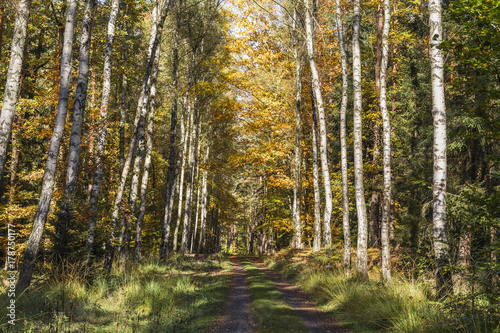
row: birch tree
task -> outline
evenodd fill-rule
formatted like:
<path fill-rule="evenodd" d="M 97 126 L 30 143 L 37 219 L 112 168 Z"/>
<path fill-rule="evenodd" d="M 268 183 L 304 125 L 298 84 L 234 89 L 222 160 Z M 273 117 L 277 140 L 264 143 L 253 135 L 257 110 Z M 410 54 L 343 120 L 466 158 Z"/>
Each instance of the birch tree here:
<path fill-rule="evenodd" d="M 176 20 L 176 25 L 174 35 L 173 62 L 172 63 L 172 82 L 173 98 L 171 108 L 171 119 L 169 137 L 169 152 L 166 185 L 165 203 L 160 251 L 160 260 L 164 260 L 168 253 L 172 214 L 174 200 L 173 199 L 175 192 L 177 174 L 176 167 L 178 159 L 177 132 L 177 119 L 178 97 L 178 75 L 179 57 L 178 53 L 179 43 L 179 20 Z M 181 0 L 177 4 L 178 12 L 180 6 Z"/>
<path fill-rule="evenodd" d="M 112 215 L 110 224 L 111 228 L 110 236 L 107 245 L 105 261 L 104 266 L 109 272 L 112 268 L 114 249 L 114 245 L 116 238 L 115 230 L 119 216 L 121 203 L 131 163 L 135 148 L 135 143 L 138 133 L 141 119 L 145 119 L 147 111 L 147 106 L 149 101 L 151 86 L 151 80 L 150 80 L 156 53 L 159 46 L 160 39 L 166 17 L 172 4 L 172 0 L 168 0 L 165 2 L 157 3 L 154 10 L 159 13 L 158 18 L 153 25 L 150 37 L 148 52 L 146 71 L 144 75 L 133 127 L 133 132 L 129 146 L 123 169 L 120 176 L 120 180 L 113 206 Z"/>
<path fill-rule="evenodd" d="M 294 237 L 292 243 L 292 247 L 300 249 L 302 246 L 302 230 L 300 213 L 300 193 L 301 171 L 301 119 L 300 110 L 301 112 L 302 80 L 303 61 L 299 51 L 298 26 L 297 24 L 298 20 L 297 9 L 295 7 L 292 20 L 293 49 L 296 71 L 296 82 L 295 105 L 294 111 L 295 117 L 295 144 L 294 151 L 293 172 L 294 180 L 292 217 L 294 229 Z"/>
<path fill-rule="evenodd" d="M 67 230 L 73 209 L 74 194 L 77 188 L 78 172 L 80 160 L 80 147 L 83 123 L 84 116 L 86 105 L 88 80 L 90 49 L 92 22 L 96 0 L 86 0 L 80 40 L 79 71 L 73 114 L 73 118 L 69 148 L 68 164 L 65 188 L 60 210 L 57 227 L 57 243 L 56 245 L 59 249 L 59 253 L 63 254 L 67 252 Z"/>
<path fill-rule="evenodd" d="M 387 107 L 386 85 L 387 87 L 386 76 L 388 61 L 388 44 L 390 25 L 390 0 L 384 0 L 383 7 L 384 15 L 384 19 L 382 37 L 382 55 L 380 73 L 380 106 L 383 122 L 383 173 L 384 177 L 383 198 L 381 230 L 381 254 L 382 276 L 384 285 L 390 285 L 391 277 L 390 265 L 389 232 L 389 225 L 391 202 L 391 138 L 390 119 Z"/>
<path fill-rule="evenodd" d="M 8 147 L 12 131 L 12 124 L 19 95 L 21 82 L 21 72 L 22 72 L 25 43 L 27 34 L 28 21 L 30 10 L 31 0 L 20 0 L 17 4 L 17 12 L 12 40 L 11 55 L 9 66 L 7 70 L 6 83 L 0 119 L 0 181 L 2 178 L 6 160 Z M 3 192 L 0 186 L 0 193 Z"/>
<path fill-rule="evenodd" d="M 313 247 L 313 251 L 319 251 L 321 244 L 321 202 L 319 182 L 318 161 L 318 127 L 317 114 L 314 101 L 312 97 L 312 116 L 313 120 L 312 124 L 312 157 L 314 196 L 314 213 L 315 219 Z M 313 95 L 311 90 L 311 98 Z"/>
<path fill-rule="evenodd" d="M 53 194 L 57 161 L 66 121 L 69 96 L 71 73 L 71 60 L 73 44 L 73 38 L 76 12 L 78 5 L 78 0 L 70 0 L 67 7 L 63 46 L 60 71 L 60 83 L 59 98 L 55 123 L 50 143 L 45 170 L 42 182 L 42 187 L 37 210 L 28 242 L 27 242 L 22 265 L 20 270 L 19 277 L 16 287 L 16 293 L 20 295 L 30 284 L 33 270 L 35 262 L 50 206 Z"/>
<path fill-rule="evenodd" d="M 354 0 L 354 17 L 352 42 L 353 64 L 354 119 L 354 126 L 353 130 L 354 142 L 354 165 L 355 187 L 356 205 L 358 221 L 357 258 L 357 271 L 362 275 L 367 276 L 367 253 L 368 231 L 366 208 L 364 193 L 362 147 L 362 124 L 361 65 L 361 58 L 359 41 L 360 23 L 361 19 L 360 6 L 360 0 Z"/>
<path fill-rule="evenodd" d="M 157 55 L 153 70 L 153 74 L 148 113 L 146 137 L 146 147 L 145 158 L 140 190 L 140 205 L 136 225 L 136 233 L 134 253 L 134 258 L 137 262 L 141 261 L 142 251 L 142 231 L 144 218 L 146 210 L 147 192 L 147 188 L 151 163 L 153 147 L 154 111 L 155 113 L 156 91 L 156 86 L 159 68 L 159 63 L 160 54 Z"/>
<path fill-rule="evenodd" d="M 351 266 L 351 241 L 350 236 L 349 213 L 348 182 L 347 152 L 346 133 L 346 115 L 348 99 L 348 79 L 347 60 L 343 36 L 343 30 L 342 15 L 340 7 L 340 0 L 336 0 L 336 17 L 339 42 L 339 47 L 341 56 L 342 76 L 342 94 L 340 118 L 340 132 L 341 154 L 342 191 L 343 221 L 344 248 L 343 261 L 344 268 L 347 274 L 349 274 Z"/>
<path fill-rule="evenodd" d="M 102 181 L 104 169 L 103 162 L 105 151 L 107 132 L 108 105 L 110 99 L 112 67 L 113 45 L 115 34 L 116 21 L 119 9 L 119 0 L 113 0 L 107 28 L 106 42 L 104 58 L 103 80 L 102 95 L 100 113 L 100 126 L 98 131 L 97 146 L 97 151 L 95 160 L 96 170 L 94 175 L 92 188 L 89 201 L 91 217 L 90 216 L 89 234 L 87 240 L 87 245 L 89 250 L 93 247 L 95 235 L 98 202 Z"/>
<path fill-rule="evenodd" d="M 312 15 L 311 12 L 312 11 L 309 0 L 304 0 L 305 12 L 305 24 L 306 32 L 305 37 L 312 79 L 312 87 L 315 99 L 319 122 L 319 136 L 321 163 L 325 194 L 325 205 L 323 223 L 323 230 L 324 244 L 325 248 L 331 246 L 331 232 L 330 223 L 332 211 L 332 197 L 328 163 L 327 156 L 327 142 L 326 123 L 323 100 L 322 97 L 319 75 L 315 60 L 313 29 Z"/>
<path fill-rule="evenodd" d="M 433 241 L 436 260 L 436 285 L 439 297 L 444 297 L 451 292 L 452 288 L 450 271 L 445 268 L 449 261 L 448 248 L 447 221 L 446 204 L 447 170 L 447 144 L 446 111 L 444 89 L 444 67 L 443 51 L 439 49 L 442 39 L 441 6 L 440 0 L 429 0 L 430 42 L 431 79 L 432 91 L 432 109 L 434 133 L 433 153 Z"/>

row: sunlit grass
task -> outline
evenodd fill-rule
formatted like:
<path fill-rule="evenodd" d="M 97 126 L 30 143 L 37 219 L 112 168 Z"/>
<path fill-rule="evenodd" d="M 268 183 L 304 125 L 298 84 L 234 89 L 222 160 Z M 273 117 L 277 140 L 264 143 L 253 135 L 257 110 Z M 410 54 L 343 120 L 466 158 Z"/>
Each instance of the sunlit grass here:
<path fill-rule="evenodd" d="M 456 318 L 456 313 L 451 313 L 445 303 L 436 302 L 432 286 L 428 281 L 423 280 L 407 279 L 403 275 L 393 271 L 393 279 L 390 287 L 383 286 L 376 272 L 371 271 L 369 280 L 359 278 L 354 274 L 348 277 L 341 268 L 341 259 L 324 253 L 316 254 L 304 252 L 300 253 L 290 252 L 265 259 L 268 265 L 288 277 L 293 278 L 302 289 L 310 294 L 320 307 L 328 311 L 341 320 L 346 327 L 356 332 L 375 332 L 379 331 L 400 332 L 500 332 L 500 327 L 489 326 L 479 316 Z"/>
<path fill-rule="evenodd" d="M 8 299 L 5 286 L 1 289 L 0 330 L 5 331 L 47 332 L 51 331 L 92 332 L 206 332 L 213 324 L 214 319 L 220 315 L 227 296 L 230 264 L 225 258 L 197 259 L 193 257 L 172 256 L 166 263 L 159 263 L 153 259 L 145 261 L 140 265 L 129 264 L 125 271 L 115 270 L 107 277 L 99 266 L 92 267 L 90 274 L 78 273 L 77 264 L 61 263 L 69 267 L 63 270 L 59 268 L 44 269 L 31 288 L 16 300 L 16 326 L 7 324 L 6 306 Z"/>
<path fill-rule="evenodd" d="M 241 262 L 248 274 L 248 282 L 250 289 L 250 297 L 252 301 L 252 305 L 254 310 L 254 316 L 257 326 L 258 332 L 274 332 L 278 333 L 297 332 L 308 332 L 299 316 L 283 299 L 281 293 L 270 279 L 260 270 L 245 259 Z"/>

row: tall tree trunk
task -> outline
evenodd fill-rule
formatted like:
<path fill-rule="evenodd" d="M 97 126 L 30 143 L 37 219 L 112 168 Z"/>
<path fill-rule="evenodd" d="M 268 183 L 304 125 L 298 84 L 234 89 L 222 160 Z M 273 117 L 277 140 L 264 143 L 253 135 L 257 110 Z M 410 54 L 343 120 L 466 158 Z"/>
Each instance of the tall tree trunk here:
<path fill-rule="evenodd" d="M 208 177 L 208 172 L 205 168 L 203 171 L 202 188 L 202 201 L 201 206 L 200 229 L 200 234 L 199 241 L 197 247 L 198 254 L 204 247 L 206 236 L 205 237 L 206 224 L 208 197 L 207 185 L 208 185 L 207 179 Z M 208 162 L 210 147 L 208 143 L 207 144 L 206 150 L 204 158 L 204 164 L 206 165 Z"/>
<path fill-rule="evenodd" d="M 196 201 L 196 210 L 194 222 L 195 222 L 194 228 L 190 245 L 190 253 L 193 253 L 196 240 L 196 237 L 198 229 L 199 210 L 200 206 L 200 197 L 201 191 L 200 187 L 199 170 L 200 169 L 199 165 L 201 146 L 201 139 L 202 138 L 198 137 L 196 152 L 196 175 L 195 177 L 197 190 Z M 199 123 L 198 122 L 198 127 L 202 126 L 201 125 L 201 119 Z"/>
<path fill-rule="evenodd" d="M 173 87 L 173 97 L 171 109 L 171 121 L 169 137 L 169 153 L 166 186 L 165 202 L 164 217 L 162 229 L 162 236 L 160 250 L 160 260 L 164 260 L 168 253 L 171 224 L 175 190 L 177 177 L 178 150 L 177 141 L 177 120 L 178 98 L 178 72 L 179 58 L 178 54 L 179 40 L 179 21 L 177 20 L 174 36 L 173 63 L 172 73 Z M 180 0 L 177 4 L 178 12 L 180 9 Z"/>
<path fill-rule="evenodd" d="M 384 17 L 382 41 L 382 57 L 380 75 L 380 106 L 383 122 L 383 173 L 384 177 L 383 198 L 382 214 L 381 233 L 381 254 L 382 276 L 384 285 L 389 286 L 391 281 L 390 258 L 389 224 L 391 204 L 391 140 L 390 119 L 387 107 L 387 101 L 386 92 L 387 82 L 386 77 L 388 61 L 388 44 L 390 25 L 390 0 L 384 0 Z"/>
<path fill-rule="evenodd" d="M 305 11 L 306 42 L 312 78 L 312 87 L 315 98 L 319 121 L 319 136 L 321 163 L 325 194 L 325 204 L 323 224 L 323 228 L 324 244 L 325 248 L 330 247 L 332 242 L 331 237 L 331 230 L 330 223 L 332 211 L 332 197 L 328 163 L 327 154 L 327 136 L 326 121 L 321 91 L 319 74 L 316 66 L 314 48 L 313 25 L 309 0 L 304 0 Z"/>
<path fill-rule="evenodd" d="M 359 42 L 359 35 L 361 15 L 360 10 L 360 0 L 354 0 L 354 18 L 352 43 L 353 53 L 353 80 L 354 102 L 354 165 L 355 187 L 356 203 L 358 222 L 357 257 L 357 269 L 360 274 L 367 277 L 367 256 L 368 230 L 366 208 L 364 194 L 363 171 L 362 148 L 362 123 L 361 64 L 361 58 Z"/>
<path fill-rule="evenodd" d="M 95 159 L 95 164 L 96 170 L 94 176 L 92 188 L 89 201 L 90 211 L 90 215 L 89 234 L 87 240 L 87 247 L 90 252 L 94 244 L 98 205 L 98 200 L 101 188 L 104 169 L 104 158 L 107 133 L 107 127 L 108 107 L 110 95 L 112 68 L 113 44 L 115 33 L 116 20 L 119 9 L 119 0 L 113 0 L 107 28 L 107 34 L 104 58 L 103 81 L 102 96 L 100 112 L 100 126 L 98 131 L 97 146 L 97 151 Z"/>
<path fill-rule="evenodd" d="M 191 131 L 189 147 L 189 157 L 188 170 L 189 172 L 187 180 L 186 189 L 186 193 L 185 208 L 183 230 L 181 245 L 181 249 L 182 253 L 188 253 L 188 245 L 191 222 L 192 210 L 192 201 L 194 189 L 194 179 L 196 162 L 196 149 L 198 142 L 199 131 L 200 127 L 195 124 L 199 122 L 199 118 L 198 113 L 196 109 L 192 110 L 191 123 Z M 195 98 L 194 105 L 196 102 Z"/>
<path fill-rule="evenodd" d="M 343 263 L 346 274 L 350 274 L 351 264 L 351 245 L 349 219 L 348 177 L 347 154 L 346 131 L 346 115 L 348 99 L 348 79 L 347 60 L 343 36 L 343 29 L 342 16 L 340 6 L 340 0 L 336 0 L 337 27 L 339 42 L 339 47 L 341 55 L 342 73 L 342 95 L 340 119 L 340 132 L 341 154 L 342 189 L 343 197 L 343 224 L 344 246 Z"/>
<path fill-rule="evenodd" d="M 315 252 L 319 251 L 321 244 L 321 212 L 319 180 L 318 163 L 318 144 L 317 140 L 318 132 L 318 126 L 317 115 L 315 105 L 313 97 L 311 101 L 312 105 L 312 116 L 313 120 L 312 125 L 312 143 L 313 165 L 314 200 L 315 229 L 314 235 L 313 250 Z"/>
<path fill-rule="evenodd" d="M 147 107 L 149 100 L 151 85 L 150 79 L 157 50 L 159 46 L 160 38 L 165 20 L 171 5 L 171 1 L 165 3 L 163 8 L 159 9 L 157 4 L 155 11 L 160 12 L 159 19 L 155 21 L 151 33 L 148 54 L 148 62 L 146 66 L 146 71 L 144 76 L 133 128 L 133 132 L 124 166 L 120 178 L 120 182 L 114 202 L 112 216 L 110 225 L 111 231 L 107 246 L 104 266 L 108 272 L 111 270 L 113 261 L 114 243 L 116 238 L 115 233 L 115 229 L 118 221 L 121 203 L 132 158 L 135 148 L 135 143 L 138 133 L 140 120 L 145 119 L 147 111 Z"/>
<path fill-rule="evenodd" d="M 370 208 L 370 218 L 369 225 L 370 229 L 369 236 L 369 246 L 375 248 L 379 246 L 379 232 L 380 225 L 379 216 L 381 196 L 378 186 L 377 175 L 378 177 L 378 172 L 374 175 L 373 190 L 371 197 Z M 382 40 L 384 19 L 383 6 L 379 5 L 377 15 L 377 30 L 376 53 L 375 78 L 375 91 L 380 97 L 380 77 L 382 57 Z M 380 154 L 380 133 L 379 118 L 375 116 L 373 128 L 374 137 L 373 148 L 373 165 L 378 166 Z"/>
<path fill-rule="evenodd" d="M 434 168 L 433 179 L 433 240 L 436 259 L 436 285 L 439 297 L 444 297 L 452 291 L 452 287 L 451 274 L 449 269 L 445 269 L 449 262 L 446 205 L 447 163 L 446 149 L 447 149 L 446 125 L 446 112 L 444 88 L 444 67 L 443 51 L 439 49 L 442 39 L 441 8 L 441 2 L 438 0 L 429 0 L 430 28 L 430 44 L 432 96 L 434 136 L 433 151 Z"/>
<path fill-rule="evenodd" d="M 147 123 L 146 142 L 146 152 L 144 164 L 144 169 L 141 182 L 140 194 L 140 205 L 136 225 L 136 232 L 134 256 L 136 262 L 140 262 L 142 254 L 142 232 L 143 224 L 146 208 L 147 192 L 147 188 L 153 148 L 153 141 L 154 119 L 155 105 L 156 87 L 158 72 L 160 54 L 158 54 L 154 65 L 152 82 Z"/>
<path fill-rule="evenodd" d="M 180 170 L 177 172 L 180 172 L 179 183 L 178 187 L 179 189 L 179 195 L 177 211 L 177 215 L 176 226 L 174 231 L 173 246 L 173 251 L 176 252 L 178 248 L 178 238 L 180 225 L 182 217 L 182 207 L 184 196 L 184 182 L 185 170 L 187 147 L 188 139 L 190 131 L 189 124 L 190 115 L 189 114 L 185 117 L 181 113 L 181 141 L 180 145 L 182 149 L 180 152 L 181 156 L 180 166 Z M 185 118 L 185 126 L 184 123 L 184 117 Z"/>
<path fill-rule="evenodd" d="M 124 60 L 122 82 L 122 91 L 120 111 L 120 123 L 119 138 L 120 167 L 120 171 L 122 170 L 125 162 L 125 133 L 126 113 L 128 101 L 127 94 L 128 96 L 128 79 L 127 75 L 128 61 L 129 56 L 127 43 L 125 43 L 124 56 Z M 127 24 L 127 34 L 124 41 L 128 42 L 130 38 L 130 30 Z"/>
<path fill-rule="evenodd" d="M 80 43 L 79 66 L 79 73 L 76 91 L 73 114 L 73 120 L 70 140 L 66 181 L 64 193 L 59 213 L 56 234 L 56 252 L 63 256 L 68 253 L 68 235 L 67 231 L 73 210 L 74 196 L 77 188 L 78 172 L 80 161 L 80 147 L 84 115 L 86 106 L 88 80 L 92 21 L 96 0 L 86 0 Z"/>
<path fill-rule="evenodd" d="M 302 229 L 300 211 L 300 199 L 301 177 L 301 129 L 301 114 L 302 78 L 302 73 L 303 63 L 302 58 L 299 53 L 299 45 L 297 29 L 297 23 L 298 19 L 297 10 L 295 7 L 293 17 L 294 51 L 293 49 L 296 68 L 296 90 L 294 114 L 295 114 L 295 140 L 293 169 L 294 185 L 293 194 L 294 192 L 292 216 L 294 231 L 294 237 L 292 243 L 292 248 L 302 248 Z"/>
<path fill-rule="evenodd" d="M 12 38 L 11 57 L 7 71 L 3 102 L 0 117 L 0 193 L 3 193 L 1 186 L 4 168 L 7 157 L 8 145 L 10 140 L 12 128 L 12 123 L 15 113 L 15 108 L 18 100 L 21 83 L 21 75 L 23 64 L 24 52 L 30 9 L 31 0 L 19 0 L 17 7 L 17 12 L 13 36 Z"/>
<path fill-rule="evenodd" d="M 59 97 L 56 119 L 53 132 L 50 143 L 46 165 L 42 184 L 42 188 L 40 198 L 31 233 L 27 243 L 22 266 L 21 267 L 18 282 L 16 286 L 16 292 L 19 296 L 30 284 L 33 270 L 36 258 L 50 206 L 54 189 L 56 168 L 61 143 L 64 131 L 67 113 L 71 75 L 71 59 L 72 53 L 74 28 L 76 12 L 78 5 L 78 0 L 70 0 L 66 15 L 66 22 L 64 34 L 64 43 L 60 69 L 61 77 Z"/>

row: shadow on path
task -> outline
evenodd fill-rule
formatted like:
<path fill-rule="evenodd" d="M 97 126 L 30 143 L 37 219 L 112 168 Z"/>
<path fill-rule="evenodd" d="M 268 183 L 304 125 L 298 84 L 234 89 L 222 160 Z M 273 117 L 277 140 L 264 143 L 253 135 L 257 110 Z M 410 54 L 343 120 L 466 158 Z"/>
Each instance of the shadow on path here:
<path fill-rule="evenodd" d="M 253 332 L 255 327 L 252 316 L 252 304 L 250 298 L 250 291 L 247 282 L 247 274 L 241 263 L 240 258 L 236 257 L 231 257 L 230 259 L 232 266 L 231 276 L 228 299 L 223 316 L 212 332 L 231 333 L 246 333 Z"/>
<path fill-rule="evenodd" d="M 318 308 L 306 293 L 301 290 L 295 285 L 287 280 L 277 272 L 269 268 L 264 264 L 255 258 L 249 257 L 250 262 L 265 273 L 271 280 L 282 294 L 285 301 L 299 314 L 310 333 L 326 333 L 331 332 L 346 333 L 350 331 L 342 327 L 342 325 L 325 311 Z"/>

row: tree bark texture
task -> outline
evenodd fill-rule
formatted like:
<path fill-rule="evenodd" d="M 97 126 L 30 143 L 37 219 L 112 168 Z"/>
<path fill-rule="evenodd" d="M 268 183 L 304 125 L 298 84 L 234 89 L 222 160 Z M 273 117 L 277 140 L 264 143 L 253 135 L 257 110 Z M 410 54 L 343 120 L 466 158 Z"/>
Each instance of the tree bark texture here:
<path fill-rule="evenodd" d="M 202 179 L 202 200 L 201 205 L 200 228 L 200 234 L 197 249 L 198 254 L 204 247 L 206 238 L 205 234 L 206 228 L 207 207 L 208 205 L 208 171 L 204 168 Z M 207 144 L 206 150 L 204 158 L 204 162 L 205 166 L 208 162 L 210 149 L 210 146 Z"/>
<path fill-rule="evenodd" d="M 355 189 L 357 216 L 358 220 L 357 258 L 357 270 L 362 276 L 367 276 L 367 257 L 368 231 L 366 207 L 364 195 L 363 170 L 362 147 L 362 109 L 361 64 L 361 58 L 359 41 L 360 23 L 361 19 L 360 6 L 360 0 L 354 0 L 354 18 L 352 43 L 353 55 L 353 73 L 354 113 L 354 167 Z"/>
<path fill-rule="evenodd" d="M 344 248 L 343 259 L 343 264 L 347 274 L 350 274 L 351 264 L 351 244 L 349 218 L 348 178 L 347 148 L 346 135 L 346 117 L 348 98 L 348 78 L 347 59 L 343 37 L 343 30 L 342 15 L 340 5 L 340 0 L 336 0 L 337 27 L 339 42 L 339 47 L 341 55 L 342 77 L 342 94 L 340 118 L 340 132 L 341 154 L 342 189 L 343 221 Z"/>
<path fill-rule="evenodd" d="M 294 114 L 295 114 L 295 142 L 293 167 L 294 187 L 293 191 L 294 195 L 293 200 L 292 218 L 294 229 L 294 235 L 292 243 L 292 248 L 302 248 L 302 229 L 300 212 L 301 164 L 301 130 L 301 114 L 302 78 L 303 63 L 299 51 L 299 43 L 297 30 L 297 19 L 298 21 L 297 8 L 294 9 L 293 19 L 294 51 L 293 49 L 296 68 L 296 90 Z"/>
<path fill-rule="evenodd" d="M 110 225 L 111 231 L 107 247 L 107 251 L 104 266 L 109 272 L 112 267 L 114 249 L 116 238 L 115 233 L 115 229 L 118 221 L 121 203 L 131 163 L 135 148 L 135 142 L 138 134 L 140 119 L 145 119 L 148 105 L 151 86 L 151 80 L 150 79 L 157 50 L 159 46 L 160 38 L 165 20 L 170 8 L 171 1 L 167 1 L 161 9 L 157 8 L 155 9 L 157 13 L 160 12 L 159 19 L 155 21 L 150 37 L 148 56 L 148 61 L 143 79 L 139 102 L 136 112 L 136 116 L 134 121 L 133 132 L 123 169 L 120 178 L 120 182 L 115 199 L 113 207 L 113 211 Z"/>
<path fill-rule="evenodd" d="M 381 229 L 381 255 L 382 277 L 384 285 L 389 286 L 391 281 L 390 258 L 389 226 L 391 203 L 391 138 L 390 119 L 387 104 L 387 96 L 386 91 L 387 83 L 386 76 L 388 64 L 388 58 L 389 48 L 388 44 L 390 25 L 390 0 L 384 0 L 384 19 L 382 37 L 382 56 L 380 74 L 380 106 L 383 122 L 383 173 L 384 177 L 383 186 L 383 199 Z"/>
<path fill-rule="evenodd" d="M 447 156 L 446 152 L 447 148 L 446 112 L 444 88 L 444 67 L 443 51 L 439 49 L 442 39 L 441 4 L 439 0 L 429 0 L 430 44 L 431 77 L 432 91 L 432 107 L 434 134 L 433 151 L 433 240 L 436 261 L 436 285 L 439 297 L 444 297 L 452 291 L 451 272 L 445 267 L 449 264 L 447 225 L 446 202 L 447 172 Z"/>
<path fill-rule="evenodd" d="M 21 75 L 23 64 L 25 43 L 27 34 L 28 21 L 30 10 L 31 0 L 19 0 L 17 7 L 17 12 L 12 40 L 11 55 L 6 77 L 6 83 L 4 92 L 4 96 L 0 118 L 0 181 L 2 178 L 7 156 L 7 152 L 12 130 L 12 124 L 19 95 L 21 83 Z M 0 193 L 3 193 L 3 191 L 0 184 Z"/>
<path fill-rule="evenodd" d="M 56 119 L 50 143 L 39 202 L 32 229 L 29 239 L 27 243 L 22 266 L 21 267 L 18 282 L 16 286 L 16 293 L 21 294 L 30 284 L 38 250 L 49 211 L 53 193 L 55 181 L 55 176 L 58 157 L 66 120 L 69 96 L 71 73 L 71 61 L 75 20 L 76 12 L 78 5 L 78 0 L 71 0 L 68 4 L 64 34 L 64 40 L 60 71 L 60 85 L 59 98 Z"/>
<path fill-rule="evenodd" d="M 97 150 L 95 158 L 95 163 L 96 171 L 94 176 L 92 188 L 89 201 L 90 211 L 90 215 L 89 234 L 87 240 L 87 244 L 89 251 L 93 247 L 95 238 L 95 232 L 98 207 L 98 200 L 101 188 L 104 169 L 104 158 L 107 133 L 108 103 L 109 105 L 111 83 L 112 67 L 113 45 L 115 34 L 116 20 L 119 9 L 119 0 L 113 0 L 107 28 L 106 42 L 104 58 L 103 81 L 101 106 L 100 111 L 100 126 L 98 131 L 97 146 Z"/>
<path fill-rule="evenodd" d="M 86 106 L 88 81 L 91 36 L 92 22 L 94 10 L 96 4 L 96 0 L 86 0 L 80 40 L 79 71 L 73 114 L 73 118 L 69 148 L 66 182 L 62 201 L 59 213 L 56 234 L 56 249 L 59 254 L 63 255 L 68 252 L 67 246 L 68 240 L 67 230 L 73 209 L 74 196 L 77 188 L 78 172 L 80 161 L 80 147 L 84 115 Z"/>
<path fill-rule="evenodd" d="M 177 175 L 178 151 L 177 140 L 177 119 L 178 97 L 178 74 L 179 58 L 178 54 L 179 40 L 179 22 L 177 22 L 174 35 L 173 62 L 172 66 L 173 93 L 173 97 L 171 109 L 171 120 L 169 138 L 169 153 L 167 174 L 166 187 L 165 202 L 164 217 L 162 229 L 162 236 L 160 250 L 160 260 L 164 260 L 168 253 L 170 233 L 172 219 L 173 203 L 173 199 L 176 185 Z M 180 7 L 180 2 L 176 5 Z"/>
<path fill-rule="evenodd" d="M 148 113 L 146 139 L 146 149 L 145 158 L 140 190 L 140 205 L 136 225 L 136 232 L 134 256 L 136 262 L 140 262 L 142 254 L 142 231 L 144 218 L 146 210 L 147 196 L 147 190 L 153 147 L 154 114 L 155 110 L 156 82 L 157 84 L 158 71 L 160 54 L 157 55 L 154 66 Z"/>
<path fill-rule="evenodd" d="M 314 46 L 313 25 L 311 11 L 311 7 L 308 0 L 304 0 L 305 10 L 306 41 L 312 79 L 312 87 L 315 98 L 319 121 L 319 135 L 321 166 L 322 170 L 325 194 L 325 203 L 323 223 L 323 230 L 324 244 L 325 248 L 330 247 L 332 242 L 331 237 L 331 230 L 330 223 L 332 211 L 332 197 L 327 154 L 327 137 L 326 120 L 321 90 L 319 75 L 315 60 Z"/>
<path fill-rule="evenodd" d="M 313 120 L 312 125 L 312 146 L 313 166 L 312 164 L 313 170 L 314 200 L 315 229 L 314 235 L 313 246 L 313 251 L 316 252 L 320 250 L 321 244 L 321 202 L 319 182 L 318 157 L 318 126 L 317 115 L 315 106 L 314 99 L 312 99 L 312 116 Z"/>

